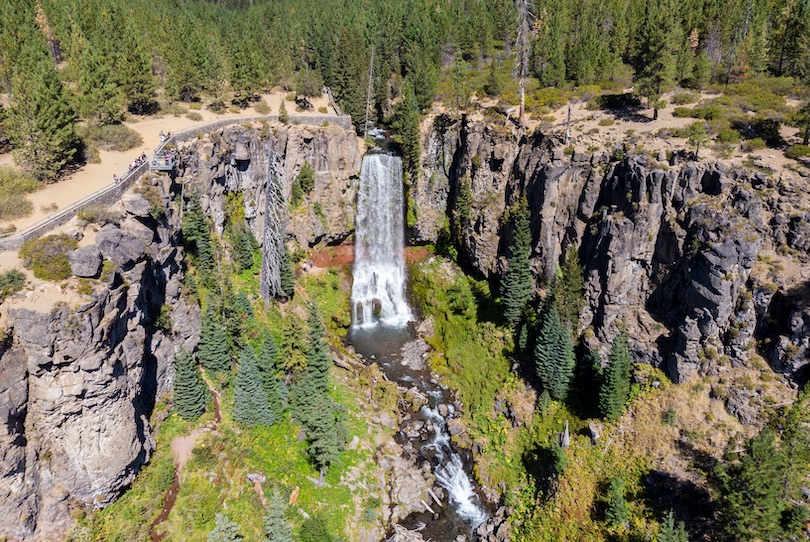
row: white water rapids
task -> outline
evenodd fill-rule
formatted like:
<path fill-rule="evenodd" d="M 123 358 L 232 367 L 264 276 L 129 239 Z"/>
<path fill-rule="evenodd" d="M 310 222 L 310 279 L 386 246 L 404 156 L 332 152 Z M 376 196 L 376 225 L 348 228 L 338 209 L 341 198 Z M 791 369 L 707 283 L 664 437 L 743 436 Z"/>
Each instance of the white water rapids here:
<path fill-rule="evenodd" d="M 413 318 L 405 297 L 404 226 L 402 166 L 400 157 L 382 154 L 367 154 L 363 160 L 358 195 L 355 240 L 355 260 L 353 270 L 354 279 L 351 297 L 354 326 L 366 328 L 374 327 L 379 323 L 393 327 L 403 327 Z"/>

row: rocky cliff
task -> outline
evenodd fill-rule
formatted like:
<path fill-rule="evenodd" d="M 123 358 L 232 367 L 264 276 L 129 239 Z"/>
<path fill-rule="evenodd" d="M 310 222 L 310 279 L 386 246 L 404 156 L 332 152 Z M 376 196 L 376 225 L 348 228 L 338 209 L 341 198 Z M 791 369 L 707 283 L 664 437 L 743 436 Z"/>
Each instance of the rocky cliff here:
<path fill-rule="evenodd" d="M 171 361 L 178 346 L 195 347 L 199 335 L 199 309 L 182 294 L 182 249 L 177 247 L 178 209 L 165 198 L 166 212 L 158 221 L 149 215 L 151 204 L 138 194 L 130 194 L 102 228 L 79 222 L 69 232 L 82 240 L 82 248 L 69 255 L 74 273 L 86 277 L 79 293 L 75 284 L 42 285 L 2 304 L 3 340 L 0 346 L 0 418 L 4 422 L 0 434 L 0 532 L 4 537 L 55 540 L 70 522 L 70 511 L 81 506 L 100 507 L 110 503 L 129 484 L 155 448 L 150 418 L 161 393 L 171 388 Z M 176 324 L 169 331 L 157 321 L 162 312 Z M 152 180 L 159 189 L 164 181 L 156 176 Z"/>
<path fill-rule="evenodd" d="M 532 259 L 539 287 L 549 282 L 568 250 L 577 250 L 585 272 L 586 305 L 579 326 L 598 345 L 605 346 L 621 324 L 630 327 L 637 358 L 665 368 L 676 381 L 698 371 L 709 371 L 717 358 L 744 365 L 759 340 L 761 352 L 776 370 L 797 377 L 807 362 L 808 334 L 808 230 L 806 193 L 810 172 L 800 167 L 773 173 L 706 160 L 694 160 L 684 152 L 627 152 L 624 147 L 586 150 L 542 134 L 523 135 L 502 123 L 453 120 L 443 116 L 428 120 L 423 141 L 424 176 L 411 189 L 411 202 L 418 219 L 410 234 L 416 242 L 435 242 L 447 219 L 466 212 L 468 225 L 460 234 L 459 258 L 476 272 L 493 280 L 503 272 L 511 232 L 503 214 L 523 191 L 529 202 L 533 243 Z M 460 209 L 457 203 L 465 182 L 473 193 L 471 209 Z"/>
<path fill-rule="evenodd" d="M 198 305 L 188 297 L 183 284 L 183 252 L 180 236 L 180 195 L 199 194 L 204 208 L 221 234 L 224 223 L 227 193 L 242 193 L 247 221 L 262 240 L 265 186 L 274 178 L 289 198 L 293 181 L 306 160 L 316 172 L 313 194 L 289 218 L 287 233 L 302 246 L 322 241 L 339 241 L 351 234 L 356 178 L 362 157 L 362 144 L 352 131 L 335 126 L 318 127 L 264 123 L 224 128 L 199 136 L 179 149 L 181 167 L 176 178 L 149 175 L 93 225 L 79 221 L 68 226 L 68 233 L 81 241 L 81 247 L 69 255 L 74 278 L 60 286 L 40 283 L 0 305 L 0 471 L 0 537 L 11 539 L 55 540 L 71 524 L 71 510 L 86 507 L 102 507 L 112 502 L 132 481 L 155 447 L 151 419 L 163 392 L 171 390 L 171 362 L 178 348 L 194 349 L 199 338 L 200 318 Z"/>

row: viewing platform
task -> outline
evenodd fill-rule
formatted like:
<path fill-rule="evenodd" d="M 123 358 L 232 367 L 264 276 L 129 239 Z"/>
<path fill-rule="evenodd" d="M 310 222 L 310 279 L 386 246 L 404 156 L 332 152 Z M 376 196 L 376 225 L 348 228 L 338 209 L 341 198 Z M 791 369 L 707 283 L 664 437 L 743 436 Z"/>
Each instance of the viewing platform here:
<path fill-rule="evenodd" d="M 174 155 L 169 153 L 155 153 L 149 161 L 149 171 L 158 171 L 169 172 L 174 170 L 176 161 Z"/>

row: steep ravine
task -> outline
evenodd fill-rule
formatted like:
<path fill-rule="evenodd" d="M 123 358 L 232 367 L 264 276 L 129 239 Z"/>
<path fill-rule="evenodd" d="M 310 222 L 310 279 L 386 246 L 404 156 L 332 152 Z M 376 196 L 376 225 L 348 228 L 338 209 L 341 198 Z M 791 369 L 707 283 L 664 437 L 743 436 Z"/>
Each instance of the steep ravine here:
<path fill-rule="evenodd" d="M 423 142 L 423 176 L 410 188 L 410 201 L 418 219 L 408 235 L 414 243 L 436 242 L 447 217 L 453 217 L 460 188 L 467 177 L 474 201 L 461 229 L 460 261 L 472 272 L 494 280 L 502 273 L 511 233 L 502 216 L 523 190 L 527 194 L 532 217 L 534 271 L 541 287 L 569 249 L 577 248 L 585 271 L 587 304 L 579 323 L 587 342 L 603 349 L 621 323 L 630 327 L 636 359 L 665 368 L 675 380 L 714 370 L 714 360 L 725 356 L 732 366 L 749 364 L 755 352 L 787 377 L 803 378 L 810 347 L 810 297 L 808 172 L 799 168 L 771 174 L 707 161 L 687 161 L 682 153 L 633 154 L 604 149 L 566 153 L 561 141 L 538 133 L 526 136 L 498 124 L 431 118 Z M 184 291 L 178 195 L 196 193 L 221 234 L 228 193 L 242 192 L 246 221 L 258 235 L 263 227 L 264 193 L 269 171 L 276 171 L 286 197 L 303 162 L 310 161 L 316 174 L 310 204 L 292 212 L 287 229 L 290 240 L 302 246 L 346 241 L 354 231 L 354 209 L 363 143 L 351 132 L 335 126 L 314 127 L 270 124 L 222 128 L 181 146 L 178 178 L 149 177 L 167 212 L 160 219 L 151 218 L 152 202 L 133 192 L 115 207 L 121 216 L 105 226 L 77 224 L 68 227 L 71 234 L 85 239 L 71 260 L 74 274 L 95 278 L 91 294 L 77 293 L 78 279 L 71 279 L 58 297 L 65 302 L 43 308 L 46 285 L 22 293 L 0 305 L 0 427 L 0 535 L 11 539 L 55 540 L 71 524 L 71 508 L 105 506 L 121 494 L 149 458 L 155 445 L 149 416 L 162 393 L 171 389 L 170 363 L 178 347 L 194 348 L 199 337 L 199 310 Z M 167 307 L 172 329 L 164 332 L 157 324 L 162 307 Z"/>

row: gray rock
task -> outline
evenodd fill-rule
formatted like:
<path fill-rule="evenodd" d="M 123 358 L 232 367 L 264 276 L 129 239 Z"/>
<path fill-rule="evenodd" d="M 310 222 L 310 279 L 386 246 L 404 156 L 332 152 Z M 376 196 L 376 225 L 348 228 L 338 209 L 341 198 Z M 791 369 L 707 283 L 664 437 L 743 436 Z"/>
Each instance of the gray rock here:
<path fill-rule="evenodd" d="M 68 258 L 73 275 L 80 277 L 85 277 L 94 278 L 98 276 L 102 262 L 101 253 L 96 245 L 89 245 L 77 249 L 68 253 Z"/>
<path fill-rule="evenodd" d="M 131 191 L 126 193 L 122 196 L 121 201 L 126 212 L 134 216 L 144 218 L 149 217 L 152 206 L 142 195 L 136 192 Z"/>
<path fill-rule="evenodd" d="M 146 256 L 146 246 L 143 241 L 131 233 L 124 231 L 113 225 L 106 225 L 98 233 L 96 239 L 96 243 L 104 258 L 113 261 L 116 265 L 125 270 L 131 267 L 132 265 Z"/>

